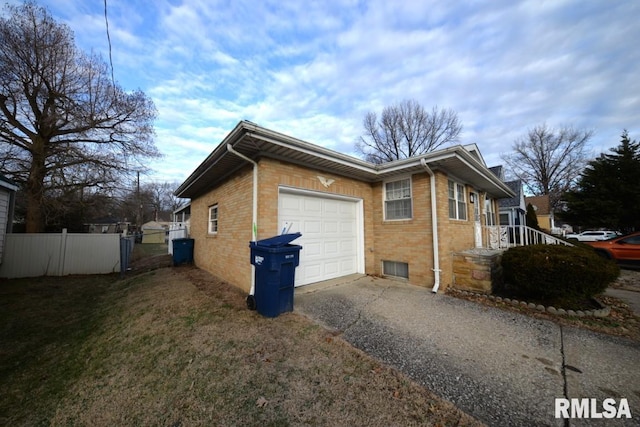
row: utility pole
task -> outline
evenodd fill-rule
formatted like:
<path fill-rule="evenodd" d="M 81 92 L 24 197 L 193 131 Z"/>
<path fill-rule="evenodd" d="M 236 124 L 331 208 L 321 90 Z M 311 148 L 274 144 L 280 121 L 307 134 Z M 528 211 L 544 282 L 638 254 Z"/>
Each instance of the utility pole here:
<path fill-rule="evenodd" d="M 137 171 L 137 189 L 136 191 L 138 207 L 137 224 L 137 231 L 140 232 L 142 223 L 142 204 L 140 192 L 140 173 L 141 172 Z"/>

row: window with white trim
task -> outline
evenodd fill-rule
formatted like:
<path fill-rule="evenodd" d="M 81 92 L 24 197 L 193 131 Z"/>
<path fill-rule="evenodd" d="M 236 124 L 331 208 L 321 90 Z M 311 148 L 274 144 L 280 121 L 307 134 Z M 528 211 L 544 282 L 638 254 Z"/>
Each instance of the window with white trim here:
<path fill-rule="evenodd" d="M 411 179 L 407 178 L 401 180 L 386 182 L 384 185 L 384 194 L 385 216 L 385 220 L 389 220 L 412 219 L 412 213 Z"/>
<path fill-rule="evenodd" d="M 209 225 L 208 230 L 209 234 L 216 234 L 218 231 L 218 204 L 209 207 Z"/>
<path fill-rule="evenodd" d="M 467 204 L 466 199 L 465 186 L 450 180 L 448 182 L 449 212 L 449 218 L 454 219 L 463 220 L 467 220 Z"/>
<path fill-rule="evenodd" d="M 485 213 L 486 217 L 485 224 L 488 226 L 492 226 L 496 225 L 496 220 L 495 209 L 494 204 L 492 199 L 486 197 L 485 202 Z"/>
<path fill-rule="evenodd" d="M 509 226 L 510 224 L 510 215 L 507 213 L 500 213 L 499 217 L 501 226 Z"/>

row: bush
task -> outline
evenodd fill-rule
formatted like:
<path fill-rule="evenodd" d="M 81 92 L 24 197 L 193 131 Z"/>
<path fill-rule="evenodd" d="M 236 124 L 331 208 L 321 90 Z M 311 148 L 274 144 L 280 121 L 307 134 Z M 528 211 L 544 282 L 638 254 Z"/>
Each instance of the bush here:
<path fill-rule="evenodd" d="M 543 302 L 552 302 L 570 300 L 576 301 L 590 298 L 604 291 L 619 275 L 619 267 L 611 261 L 599 257 L 592 248 L 572 247 L 561 245 L 532 245 L 511 248 L 503 254 L 502 263 L 504 278 L 504 286 L 500 289 L 495 289 L 496 293 Z"/>

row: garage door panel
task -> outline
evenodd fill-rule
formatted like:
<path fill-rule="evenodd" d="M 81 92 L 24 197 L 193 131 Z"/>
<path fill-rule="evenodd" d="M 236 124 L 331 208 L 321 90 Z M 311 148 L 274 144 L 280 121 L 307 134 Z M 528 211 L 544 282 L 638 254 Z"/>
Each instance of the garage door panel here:
<path fill-rule="evenodd" d="M 302 234 L 306 234 L 310 237 L 314 235 L 318 235 L 315 237 L 320 237 L 322 233 L 323 229 L 323 223 L 319 220 L 303 220 Z"/>
<path fill-rule="evenodd" d="M 339 243 L 340 247 L 339 251 L 344 254 L 353 254 L 356 252 L 356 248 L 355 244 L 356 243 L 351 240 L 341 240 Z"/>
<path fill-rule="evenodd" d="M 340 233 L 345 234 L 351 236 L 355 235 L 355 224 L 351 222 L 342 221 L 340 224 Z"/>
<path fill-rule="evenodd" d="M 304 269 L 300 270 L 298 267 L 296 270 L 296 282 L 311 283 L 323 280 L 323 265 L 319 262 L 314 263 L 307 263 Z M 302 274 L 302 276 L 299 275 Z"/>
<path fill-rule="evenodd" d="M 328 199 L 324 201 L 323 206 L 323 212 L 326 214 L 330 214 L 333 216 L 339 212 L 339 202 L 334 200 L 328 200 Z"/>
<path fill-rule="evenodd" d="M 324 232 L 328 234 L 337 234 L 339 231 L 340 223 L 337 221 L 325 220 L 323 223 L 324 228 Z"/>
<path fill-rule="evenodd" d="M 341 265 L 340 267 L 342 271 L 346 271 L 356 269 L 356 267 L 355 263 L 353 259 L 345 259 L 341 261 Z"/>
<path fill-rule="evenodd" d="M 300 231 L 303 235 L 292 243 L 300 244 L 303 248 L 300 254 L 300 264 L 296 270 L 296 286 L 307 284 L 355 273 L 357 272 L 358 259 L 357 228 L 357 202 L 326 198 L 319 196 L 282 192 L 279 196 L 279 219 L 281 226 L 287 221 L 291 226 L 289 232 Z"/>
<path fill-rule="evenodd" d="M 339 206 L 339 213 L 343 215 L 356 217 L 355 216 L 355 204 L 350 204 L 352 205 L 346 204 L 342 204 L 340 205 Z"/>
<path fill-rule="evenodd" d="M 323 206 L 322 203 L 322 199 L 318 198 L 314 198 L 307 197 L 303 198 L 304 210 L 308 212 L 321 212 Z"/>
<path fill-rule="evenodd" d="M 310 258 L 315 257 L 319 257 L 323 256 L 323 250 L 322 243 L 320 242 L 305 242 L 305 246 L 304 244 L 303 249 L 305 252 L 305 256 Z M 294 242 L 292 243 L 298 243 L 296 242 L 298 241 Z"/>
<path fill-rule="evenodd" d="M 324 243 L 324 254 L 326 257 L 330 257 L 337 256 L 340 254 L 339 246 L 338 242 L 333 241 L 329 241 Z"/>
<path fill-rule="evenodd" d="M 301 200 L 296 198 L 285 198 L 280 201 L 281 210 L 291 210 L 296 212 L 300 210 L 300 206 Z"/>
<path fill-rule="evenodd" d="M 326 260 L 324 263 L 324 273 L 327 278 L 329 278 L 338 277 L 340 272 L 340 262 L 336 260 Z"/>

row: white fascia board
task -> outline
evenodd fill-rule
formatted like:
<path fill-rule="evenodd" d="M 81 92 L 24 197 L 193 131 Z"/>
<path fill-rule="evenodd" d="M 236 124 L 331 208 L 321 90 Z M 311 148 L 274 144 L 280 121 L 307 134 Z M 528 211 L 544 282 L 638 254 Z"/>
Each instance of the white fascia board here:
<path fill-rule="evenodd" d="M 249 132 L 247 135 L 253 138 L 296 151 L 356 169 L 370 175 L 373 177 L 377 175 L 377 171 L 372 164 L 328 149 L 288 137 L 286 141 L 257 133 Z M 282 135 L 277 135 L 277 137 L 282 138 Z"/>
<path fill-rule="evenodd" d="M 472 157 L 462 156 L 458 156 L 459 160 L 462 162 L 476 173 L 481 176 L 485 179 L 493 183 L 507 193 L 512 195 L 511 197 L 515 196 L 515 194 L 505 183 L 500 180 L 487 169 L 483 167 L 479 168 L 472 163 L 478 163 L 478 160 Z M 469 152 L 467 156 L 472 156 Z M 483 169 L 486 169 L 487 174 Z M 467 157 L 466 159 L 463 157 Z"/>
<path fill-rule="evenodd" d="M 227 152 L 225 148 L 227 144 L 236 145 L 242 140 L 245 135 L 280 147 L 336 163 L 359 171 L 371 179 L 383 179 L 385 175 L 413 168 L 422 167 L 420 161 L 424 158 L 427 164 L 454 157 L 462 162 L 476 173 L 494 184 L 509 194 L 513 194 L 509 188 L 489 171 L 483 171 L 486 167 L 481 160 L 475 157 L 465 146 L 459 145 L 453 146 L 417 157 L 398 160 L 380 165 L 368 162 L 274 131 L 270 130 L 248 121 L 241 121 L 236 126 L 175 192 L 178 196 L 190 188 L 204 174 L 214 167 Z M 470 145 L 479 153 L 475 144 Z"/>
<path fill-rule="evenodd" d="M 216 147 L 207 157 L 173 193 L 178 197 L 192 186 L 200 177 L 211 169 L 224 155 L 227 151 L 226 147 L 227 143 L 232 143 L 233 139 L 238 139 L 238 134 L 244 129 L 244 122 L 240 122 Z"/>
<path fill-rule="evenodd" d="M 182 205 L 176 209 L 171 213 L 175 214 L 178 213 L 190 207 L 191 203 L 192 202 L 185 203 L 187 204 Z"/>

